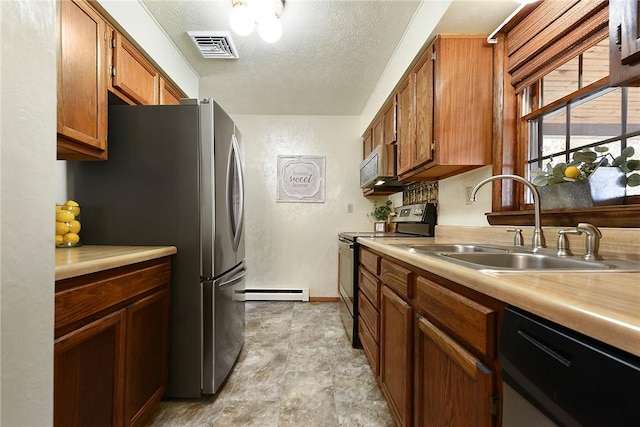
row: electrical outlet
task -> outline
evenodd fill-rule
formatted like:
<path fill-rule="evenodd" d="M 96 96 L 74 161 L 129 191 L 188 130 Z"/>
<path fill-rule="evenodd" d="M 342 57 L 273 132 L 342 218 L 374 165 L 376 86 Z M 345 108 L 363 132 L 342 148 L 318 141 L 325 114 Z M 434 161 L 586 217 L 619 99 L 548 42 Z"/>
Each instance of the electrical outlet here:
<path fill-rule="evenodd" d="M 347 213 L 353 213 L 353 205 L 352 203 L 348 203 L 347 206 Z"/>
<path fill-rule="evenodd" d="M 470 205 L 473 203 L 468 199 L 470 199 L 472 188 L 472 187 L 468 186 L 470 187 L 465 187 L 464 195 L 465 199 L 465 203 L 466 205 Z"/>

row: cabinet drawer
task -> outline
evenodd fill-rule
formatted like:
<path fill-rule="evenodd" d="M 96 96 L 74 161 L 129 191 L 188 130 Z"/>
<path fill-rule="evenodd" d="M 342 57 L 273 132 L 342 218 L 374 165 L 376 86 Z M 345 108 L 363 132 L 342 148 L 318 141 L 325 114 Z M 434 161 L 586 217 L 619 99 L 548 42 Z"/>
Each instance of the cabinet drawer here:
<path fill-rule="evenodd" d="M 55 304 L 55 321 L 56 337 L 65 327 L 73 324 L 77 326 L 94 315 L 127 304 L 133 300 L 160 287 L 169 287 L 170 275 L 170 262 L 168 258 L 153 260 L 88 275 L 61 280 L 56 282 Z"/>
<path fill-rule="evenodd" d="M 359 270 L 359 288 L 367 297 L 372 304 L 379 310 L 380 304 L 380 287 L 378 279 L 362 267 Z"/>
<path fill-rule="evenodd" d="M 368 329 L 366 325 L 360 317 L 358 322 L 358 326 L 359 336 L 366 356 L 370 364 L 375 377 L 378 377 L 380 372 L 379 355 L 379 347 L 377 343 L 373 338 L 372 334 Z"/>
<path fill-rule="evenodd" d="M 409 299 L 413 297 L 412 282 L 414 273 L 407 269 L 397 265 L 387 260 L 383 259 L 381 262 L 381 270 L 380 277 L 383 284 L 394 290 L 397 294 L 405 299 Z"/>
<path fill-rule="evenodd" d="M 360 247 L 360 263 L 366 267 L 370 271 L 375 275 L 380 275 L 380 263 L 381 257 L 366 249 Z"/>
<path fill-rule="evenodd" d="M 375 341 L 379 343 L 379 313 L 376 309 L 371 303 L 364 295 L 361 291 L 359 294 L 359 303 L 358 301 L 359 314 L 363 320 L 367 325 Z"/>
<path fill-rule="evenodd" d="M 491 358 L 495 356 L 495 344 L 497 321 L 497 312 L 425 278 L 419 276 L 416 283 L 417 295 L 417 303 L 418 311 L 441 325 L 464 342 L 468 346 Z"/>

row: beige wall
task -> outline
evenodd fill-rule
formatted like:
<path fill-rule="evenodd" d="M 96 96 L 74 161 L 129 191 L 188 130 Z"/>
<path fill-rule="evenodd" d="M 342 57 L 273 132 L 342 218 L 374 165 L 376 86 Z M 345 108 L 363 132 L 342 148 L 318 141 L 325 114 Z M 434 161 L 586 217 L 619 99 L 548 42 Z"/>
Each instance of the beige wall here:
<path fill-rule="evenodd" d="M 56 69 L 55 0 L 18 0 L 14 1 L 0 1 L 1 55 L 1 70 L 0 209 L 1 228 L 0 235 L 0 409 L 0 426 L 45 426 L 53 424 L 53 315 L 54 277 L 54 222 L 53 218 L 54 198 L 56 114 Z"/>
<path fill-rule="evenodd" d="M 373 228 L 367 217 L 373 203 L 363 197 L 359 185 L 358 167 L 361 151 L 358 134 L 358 117 L 316 116 L 259 116 L 239 115 L 232 117 L 243 134 L 246 183 L 246 258 L 249 270 L 247 288 L 290 288 L 309 287 L 311 297 L 337 297 L 337 235 L 340 231 L 368 230 Z M 277 155 L 317 155 L 326 156 L 326 192 L 324 203 L 276 203 Z M 353 213 L 348 213 L 348 204 L 353 204 Z"/>

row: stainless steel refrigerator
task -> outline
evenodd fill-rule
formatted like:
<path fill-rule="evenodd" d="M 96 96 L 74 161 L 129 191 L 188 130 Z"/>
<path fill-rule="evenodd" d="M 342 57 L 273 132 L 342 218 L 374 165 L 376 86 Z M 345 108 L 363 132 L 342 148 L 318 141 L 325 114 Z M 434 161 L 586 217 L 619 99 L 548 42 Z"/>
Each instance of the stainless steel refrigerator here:
<path fill-rule="evenodd" d="M 170 106 L 109 106 L 108 160 L 101 162 L 73 162 L 71 169 L 73 187 L 70 191 L 83 207 L 81 236 L 83 244 L 136 245 L 175 245 L 179 251 L 173 258 L 172 271 L 169 352 L 169 372 L 167 397 L 193 398 L 216 393 L 232 369 L 244 342 L 244 327 L 245 252 L 243 228 L 244 216 L 243 172 L 240 133 L 229 116 L 212 100 L 184 100 L 183 104 Z"/>

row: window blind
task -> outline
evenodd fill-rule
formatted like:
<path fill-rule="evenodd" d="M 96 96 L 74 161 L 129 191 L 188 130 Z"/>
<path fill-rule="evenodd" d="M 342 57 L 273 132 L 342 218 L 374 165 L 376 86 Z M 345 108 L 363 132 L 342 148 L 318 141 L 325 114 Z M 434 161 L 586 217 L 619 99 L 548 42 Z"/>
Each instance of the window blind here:
<path fill-rule="evenodd" d="M 608 0 L 544 0 L 507 33 L 507 69 L 511 76 L 511 82 L 518 92 L 531 84 L 562 64 L 593 46 L 608 36 Z"/>

